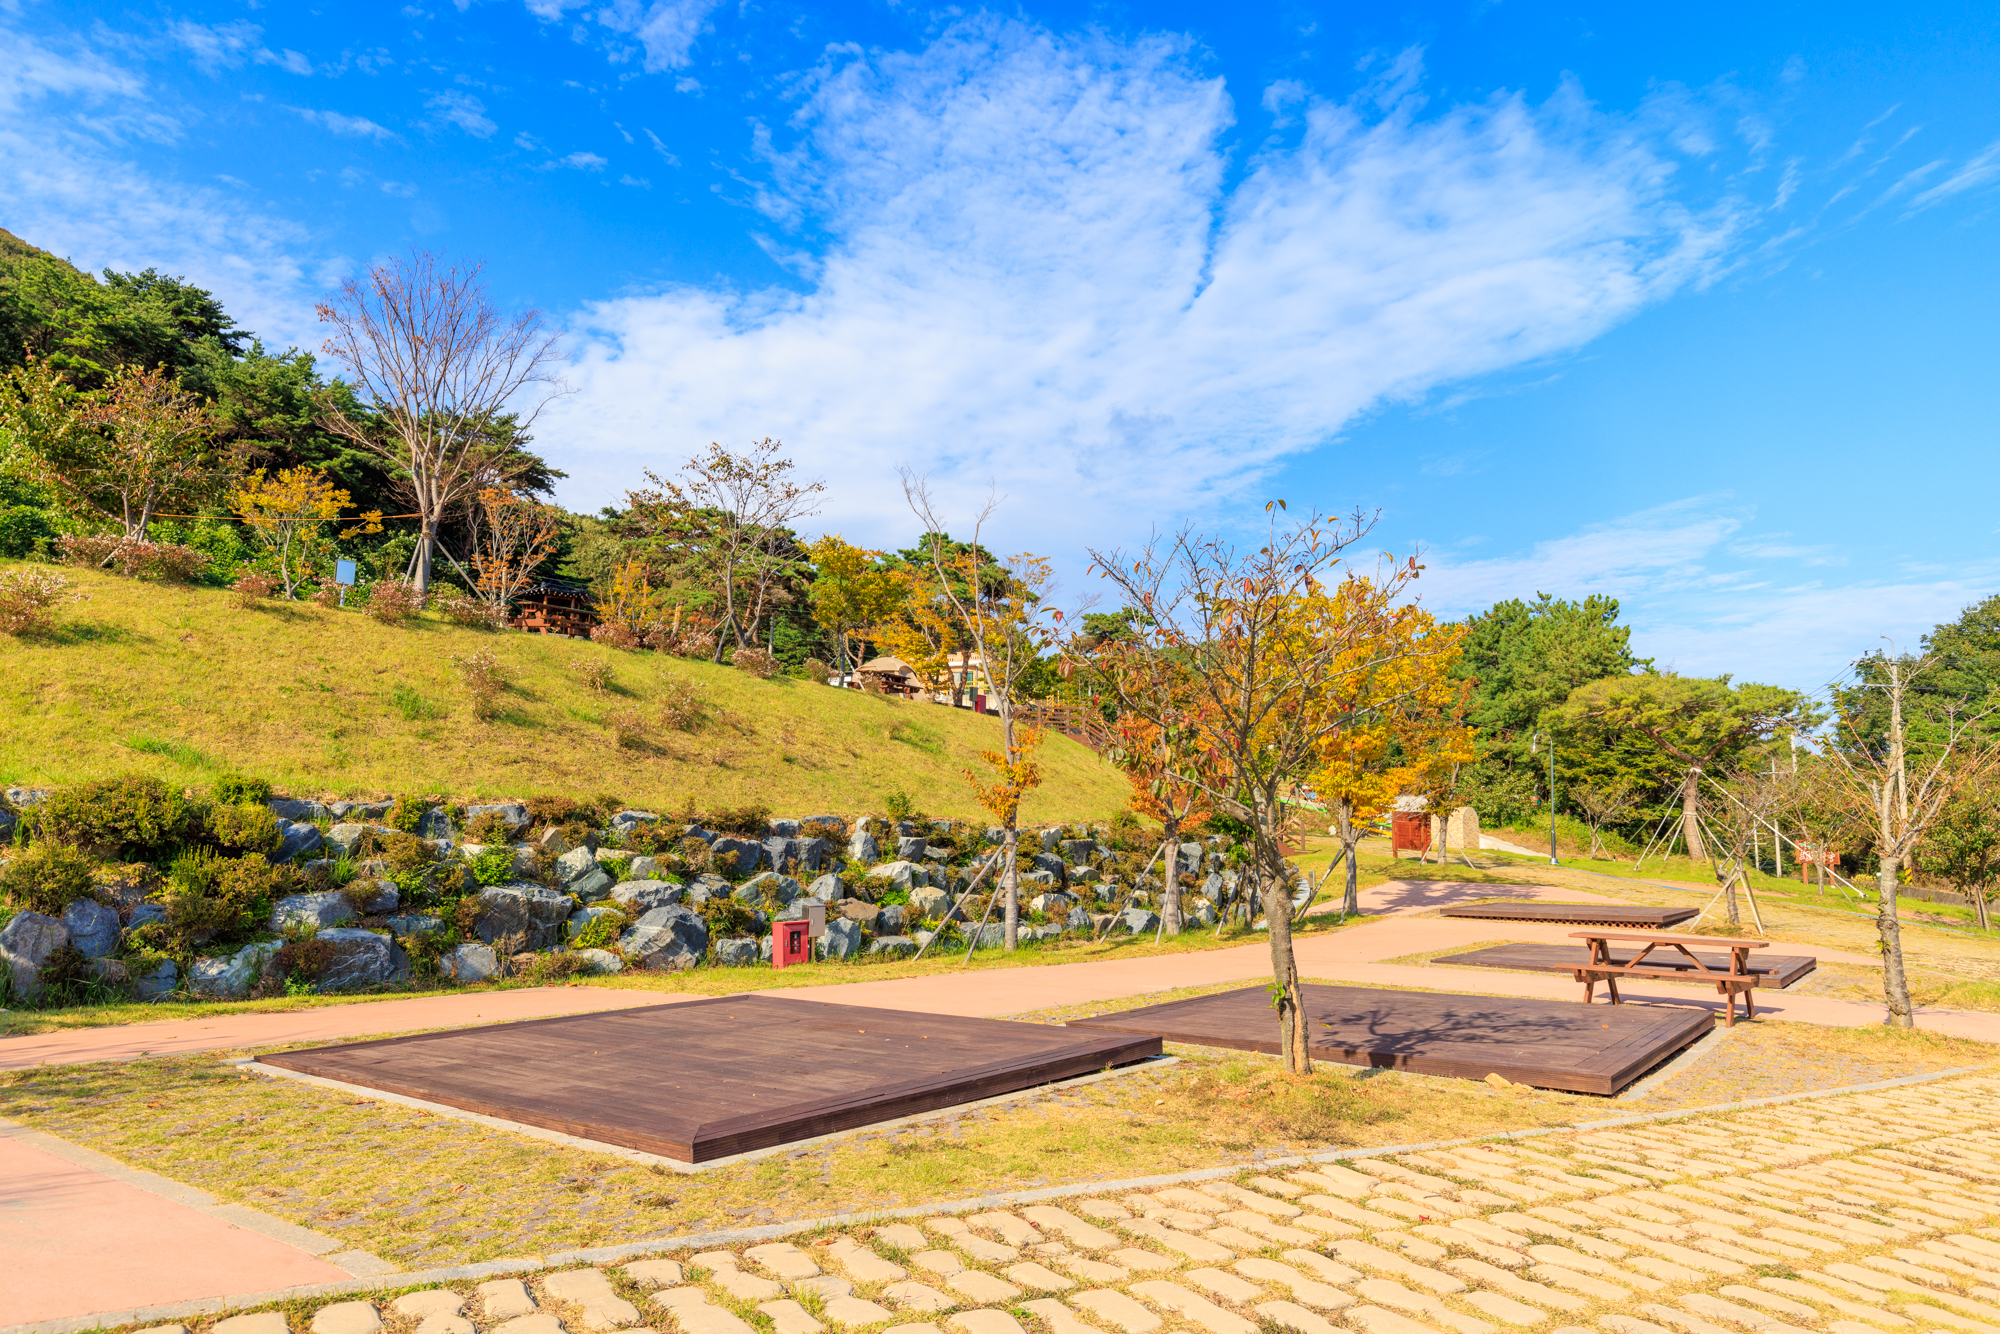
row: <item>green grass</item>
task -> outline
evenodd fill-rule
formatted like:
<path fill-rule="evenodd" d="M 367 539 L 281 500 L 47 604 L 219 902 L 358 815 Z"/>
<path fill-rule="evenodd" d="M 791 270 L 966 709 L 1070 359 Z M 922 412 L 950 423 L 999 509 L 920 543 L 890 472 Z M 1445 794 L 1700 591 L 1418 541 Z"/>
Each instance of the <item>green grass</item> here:
<path fill-rule="evenodd" d="M 447 712 L 442 705 L 428 699 L 404 683 L 398 683 L 390 693 L 390 705 L 407 721 L 426 721 L 442 719 Z"/>
<path fill-rule="evenodd" d="M 135 734 L 125 738 L 123 745 L 135 753 L 166 758 L 185 768 L 194 769 L 210 769 L 216 767 L 216 762 L 200 750 L 186 743 L 142 734 Z"/>
<path fill-rule="evenodd" d="M 455 627 L 430 618 L 383 626 L 358 613 L 300 603 L 238 608 L 224 591 L 155 585 L 92 571 L 65 570 L 75 588 L 89 595 L 48 637 L 0 640 L 0 783 L 45 786 L 137 772 L 193 783 L 220 769 L 264 776 L 289 795 L 381 796 L 411 789 L 481 799 L 539 794 L 606 795 L 654 810 L 762 803 L 788 816 L 880 810 L 890 790 L 918 793 L 933 816 L 984 819 L 963 773 L 986 768 L 978 755 L 998 742 L 998 720 L 930 704 L 875 697 L 789 678 L 759 681 L 735 669 L 570 639 Z M 1045 783 L 1024 803 L 1023 822 L 1106 819 L 1126 802 L 1130 788 L 1116 770 L 1076 742 L 1052 734 L 1040 755 Z M 576 664 L 593 658 L 614 664 L 620 706 L 655 720 L 641 746 L 621 750 L 607 725 L 605 698 L 577 679 Z M 452 660 L 488 648 L 496 652 L 509 683 L 498 720 L 478 722 Z M 704 685 L 715 715 L 694 733 L 658 726 L 659 705 L 671 681 Z"/>

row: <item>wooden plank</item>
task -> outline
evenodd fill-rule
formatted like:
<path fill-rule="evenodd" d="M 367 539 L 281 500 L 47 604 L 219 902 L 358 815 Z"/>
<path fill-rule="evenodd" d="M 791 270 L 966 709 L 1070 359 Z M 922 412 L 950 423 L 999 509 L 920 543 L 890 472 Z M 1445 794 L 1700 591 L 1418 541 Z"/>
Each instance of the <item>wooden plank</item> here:
<path fill-rule="evenodd" d="M 1479 904 L 1451 905 L 1438 910 L 1442 917 L 1545 922 L 1561 924 L 1663 928 L 1698 916 L 1698 910 L 1684 907 L 1660 907 L 1633 905 L 1526 902 L 1494 902 Z"/>
<path fill-rule="evenodd" d="M 1433 963 L 1488 968 L 1568 974 L 1589 964 L 1588 947 L 1547 944 L 1510 944 L 1434 958 Z M 1816 959 L 1811 956 L 1752 955 L 1747 962 L 1747 972 L 1768 987 L 1784 988 L 1816 970 Z M 1645 961 L 1648 968 L 1654 965 L 1694 978 L 1700 978 L 1688 960 L 1676 952 L 1656 951 Z M 1704 967 L 1724 971 L 1730 966 L 1728 953 L 1709 953 L 1698 949 L 1693 951 Z M 1626 965 L 1640 952 L 1637 948 L 1612 947 L 1610 953 L 1613 964 Z"/>
<path fill-rule="evenodd" d="M 1577 1092 L 1611 1094 L 1708 1032 L 1714 1021 L 1709 1009 L 1688 1006 L 1600 1005 L 1487 996 L 1462 996 L 1310 984 L 1304 988 L 1312 1056 L 1325 1061 L 1478 1079 L 1495 1072 L 1514 1082 Z M 1070 1022 L 1072 1026 L 1157 1035 L 1167 1041 L 1277 1054 L 1277 1019 L 1261 986 Z"/>
<path fill-rule="evenodd" d="M 1159 1039 L 995 1020 L 949 1017 L 765 996 L 740 996 L 334 1046 L 264 1057 L 265 1063 L 690 1162 L 699 1162 L 1003 1094 L 1160 1054 Z"/>
<path fill-rule="evenodd" d="M 1726 947 L 1750 949 L 1767 949 L 1770 942 L 1764 940 L 1728 938 L 1699 935 L 1666 934 L 1659 932 L 1629 932 L 1606 929 L 1602 930 L 1571 932 L 1569 937 L 1590 940 L 1628 940 L 1667 944 L 1704 944 L 1714 947 Z"/>

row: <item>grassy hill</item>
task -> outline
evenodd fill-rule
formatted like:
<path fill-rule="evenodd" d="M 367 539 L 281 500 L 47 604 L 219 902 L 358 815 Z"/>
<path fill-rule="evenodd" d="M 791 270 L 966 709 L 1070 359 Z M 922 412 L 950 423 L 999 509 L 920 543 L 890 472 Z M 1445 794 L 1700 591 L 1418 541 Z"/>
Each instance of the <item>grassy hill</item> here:
<path fill-rule="evenodd" d="M 53 637 L 0 641 L 0 783 L 44 786 L 138 771 L 194 785 L 231 770 L 264 777 L 291 795 L 382 796 L 407 791 L 474 797 L 609 794 L 637 807 L 676 808 L 691 797 L 698 808 L 759 803 L 787 815 L 878 811 L 898 787 L 931 815 L 982 818 L 961 771 L 982 768 L 978 751 L 997 744 L 998 720 L 929 704 L 883 699 L 791 679 L 757 680 L 738 670 L 563 638 L 458 628 L 430 618 L 383 626 L 356 612 L 277 602 L 243 610 L 223 591 L 158 585 L 73 569 L 65 572 L 89 600 L 71 608 Z M 1023 822 L 1106 819 L 1127 800 L 1126 780 L 1091 750 L 1052 735 L 1043 750 L 1044 784 L 1025 804 Z M 494 721 L 476 720 L 454 661 L 485 649 L 494 651 L 510 684 Z M 692 733 L 659 725 L 662 701 L 678 682 L 704 687 L 714 714 Z M 620 748 L 608 723 L 619 712 L 652 719 L 651 734 L 635 747 Z M 606 692 L 585 686 L 578 665 L 609 662 L 614 680 Z"/>

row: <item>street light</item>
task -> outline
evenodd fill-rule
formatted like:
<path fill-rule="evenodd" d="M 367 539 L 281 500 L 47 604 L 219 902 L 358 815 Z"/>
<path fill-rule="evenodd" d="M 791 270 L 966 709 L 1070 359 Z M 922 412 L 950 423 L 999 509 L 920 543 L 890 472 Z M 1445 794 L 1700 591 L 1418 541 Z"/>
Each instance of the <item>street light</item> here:
<path fill-rule="evenodd" d="M 1549 863 L 1553 866 L 1560 865 L 1557 853 L 1555 765 L 1555 748 L 1552 736 L 1538 732 L 1531 735 L 1531 755 L 1537 754 L 1542 742 L 1547 741 L 1549 752 L 1550 839 Z"/>

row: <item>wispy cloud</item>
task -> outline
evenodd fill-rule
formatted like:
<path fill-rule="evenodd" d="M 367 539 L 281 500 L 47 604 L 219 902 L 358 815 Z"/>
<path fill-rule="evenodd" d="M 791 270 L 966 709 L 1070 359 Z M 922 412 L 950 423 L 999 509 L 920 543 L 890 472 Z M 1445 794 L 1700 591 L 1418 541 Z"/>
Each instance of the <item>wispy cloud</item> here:
<path fill-rule="evenodd" d="M 567 10 L 583 9 L 614 37 L 611 47 L 612 59 L 621 61 L 637 55 L 649 74 L 683 68 L 689 64 L 692 51 L 721 0 L 613 0 L 603 5 L 594 0 L 526 0 L 529 11 L 548 23 L 562 20 Z M 639 43 L 636 50 L 618 39 L 629 38 Z"/>
<path fill-rule="evenodd" d="M 1525 597 L 1541 591 L 1573 598 L 1599 594 L 1622 597 L 1659 587 L 1664 583 L 1693 584 L 1716 578 L 1702 563 L 1743 526 L 1748 513 L 1719 497 L 1698 497 L 1642 511 L 1537 544 L 1524 553 L 1469 560 L 1454 559 L 1449 548 L 1432 551 L 1420 586 L 1426 602 L 1452 614 L 1470 613 L 1510 597 Z"/>
<path fill-rule="evenodd" d="M 1538 105 L 1508 94 L 1458 106 L 1426 107 L 1413 61 L 1362 105 L 1300 99 L 1294 139 L 1256 155 L 1237 184 L 1224 183 L 1231 100 L 1181 41 L 1057 35 L 985 16 L 956 24 L 922 52 L 830 55 L 806 89 L 793 138 L 771 149 L 768 175 L 746 200 L 791 235 L 758 242 L 810 284 L 805 291 L 684 286 L 589 307 L 573 377 L 583 389 L 547 421 L 544 439 L 572 473 L 577 501 L 612 500 L 624 479 L 707 441 L 781 436 L 819 473 L 879 478 L 904 461 L 929 471 L 943 494 L 967 499 L 995 480 L 1027 504 L 1039 533 L 1072 539 L 1078 524 L 1127 525 L 1135 513 L 1183 513 L 1251 486 L 1266 467 L 1327 442 L 1369 406 L 1569 349 L 1701 276 L 1733 239 L 1730 212 L 1694 213 L 1674 195 L 1671 152 L 1596 111 L 1573 89 Z M 897 495 L 854 486 L 842 522 L 889 537 L 905 523 Z"/>
<path fill-rule="evenodd" d="M 1944 180 L 1918 194 L 1910 201 L 1909 212 L 1914 213 L 1931 207 L 1966 192 L 1983 188 L 2000 180 L 2000 141 L 1995 141 Z"/>
<path fill-rule="evenodd" d="M 553 159 L 541 165 L 541 170 L 550 170 L 562 168 L 591 171 L 601 171 L 608 163 L 608 159 L 587 151 L 577 151 L 558 159 Z"/>
<path fill-rule="evenodd" d="M 1913 648 L 1931 628 L 2000 588 L 2000 560 L 1948 571 L 1911 567 L 1840 585 L 1804 575 L 1805 570 L 1833 565 L 1826 547 L 1787 542 L 1785 533 L 1747 534 L 1755 514 L 1731 495 L 1693 497 L 1589 526 L 1512 554 L 1470 559 L 1464 546 L 1429 551 L 1416 590 L 1426 606 L 1452 617 L 1473 614 L 1501 600 L 1543 593 L 1573 599 L 1599 594 L 1619 599 L 1622 622 L 1632 626 L 1635 650 L 1666 668 L 1704 676 L 1724 673 L 1811 691 L 1842 675 L 1856 658 L 1880 646 L 1882 634 Z"/>
<path fill-rule="evenodd" d="M 210 74 L 252 63 L 275 66 L 297 75 L 310 75 L 313 71 L 312 63 L 305 55 L 292 49 L 273 50 L 262 43 L 263 29 L 257 25 L 241 21 L 223 24 L 206 25 L 178 19 L 166 28 L 169 39 L 188 52 L 197 69 Z"/>
<path fill-rule="evenodd" d="M 68 256 L 86 268 L 163 269 L 221 293 L 232 314 L 279 346 L 312 341 L 310 295 L 326 275 L 306 270 L 312 242 L 305 228 L 268 211 L 236 185 L 186 185 L 157 175 L 152 153 L 135 158 L 124 149 L 129 137 L 163 137 L 173 126 L 159 107 L 160 97 L 140 74 L 87 49 L 59 50 L 27 34 L 0 27 L 0 45 L 9 55 L 0 65 L 0 198 L 9 201 L 6 226 L 26 239 Z"/>
<path fill-rule="evenodd" d="M 497 130 L 497 124 L 487 116 L 485 104 L 476 96 L 457 90 L 448 90 L 432 97 L 425 104 L 439 122 L 455 126 L 475 138 L 483 139 L 491 137 Z"/>
<path fill-rule="evenodd" d="M 372 139 L 378 141 L 396 141 L 401 138 L 393 131 L 365 117 L 348 115 L 340 112 L 293 107 L 293 111 L 309 123 L 318 125 L 337 135 Z"/>

